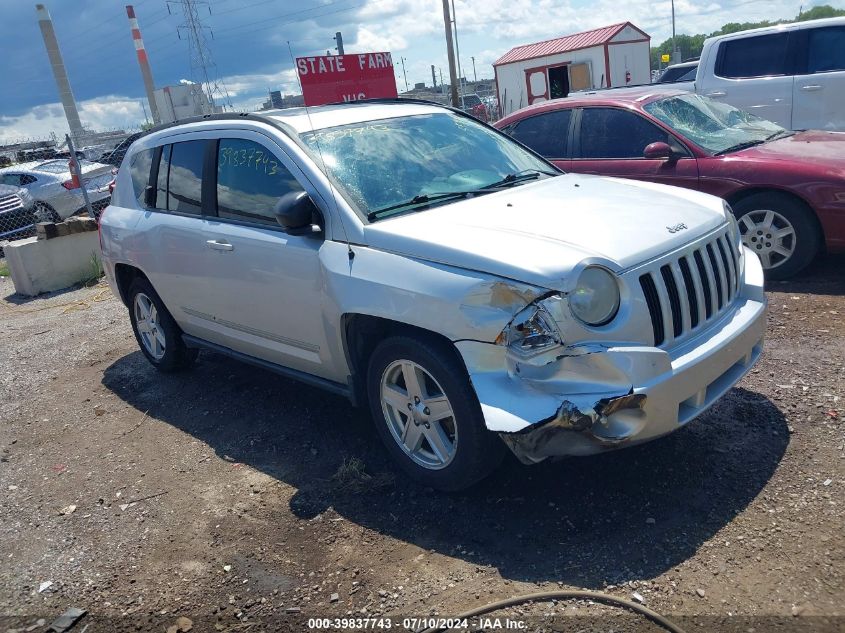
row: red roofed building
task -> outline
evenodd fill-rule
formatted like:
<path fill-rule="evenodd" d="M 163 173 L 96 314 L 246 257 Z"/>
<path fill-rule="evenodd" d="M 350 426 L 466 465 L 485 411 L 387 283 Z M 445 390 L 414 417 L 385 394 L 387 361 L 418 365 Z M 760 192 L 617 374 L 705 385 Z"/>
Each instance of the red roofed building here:
<path fill-rule="evenodd" d="M 650 36 L 628 21 L 592 30 L 513 48 L 493 63 L 497 86 L 500 110 L 503 116 L 528 105 L 550 99 L 566 97 L 572 91 L 650 83 Z"/>

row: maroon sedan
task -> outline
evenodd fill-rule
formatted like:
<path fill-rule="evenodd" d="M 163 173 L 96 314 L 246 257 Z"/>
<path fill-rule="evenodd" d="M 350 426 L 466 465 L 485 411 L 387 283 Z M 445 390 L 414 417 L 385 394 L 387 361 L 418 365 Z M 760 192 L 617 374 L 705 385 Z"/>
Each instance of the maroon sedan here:
<path fill-rule="evenodd" d="M 813 131 L 793 132 L 734 107 L 691 93 L 665 88 L 639 87 L 578 95 L 525 108 L 498 121 L 495 125 L 566 171 L 639 179 L 696 189 L 722 197 L 730 203 L 739 221 L 745 245 L 757 252 L 770 279 L 789 278 L 810 263 L 822 247 L 831 252 L 845 252 L 845 133 Z"/>

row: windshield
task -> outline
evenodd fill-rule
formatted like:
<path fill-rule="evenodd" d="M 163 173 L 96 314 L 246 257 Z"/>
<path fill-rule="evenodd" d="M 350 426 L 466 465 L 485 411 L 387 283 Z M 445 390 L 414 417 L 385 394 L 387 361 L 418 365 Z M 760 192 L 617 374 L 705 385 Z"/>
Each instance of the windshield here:
<path fill-rule="evenodd" d="M 786 131 L 774 123 L 727 104 L 715 101 L 699 95 L 686 94 L 666 98 L 647 104 L 645 110 L 683 136 L 711 153 L 721 153 L 763 142 Z"/>
<path fill-rule="evenodd" d="M 554 168 L 525 150 L 507 137 L 466 117 L 445 112 L 370 121 L 318 130 L 300 136 L 315 154 L 321 153 L 326 168 L 341 187 L 346 198 L 365 215 L 416 199 L 426 198 L 430 200 L 437 194 L 474 191 L 489 193 L 492 189 L 483 189 L 510 176 L 531 172 L 550 173 Z M 514 187 L 527 180 L 512 177 L 508 182 Z M 438 203 L 445 204 L 451 199 L 441 196 Z"/>
<path fill-rule="evenodd" d="M 691 66 L 675 66 L 667 68 L 663 73 L 658 80 L 658 83 L 669 83 L 682 80 L 680 79 L 685 76 L 689 75 L 691 71 L 694 74 L 697 69 L 697 65 Z"/>

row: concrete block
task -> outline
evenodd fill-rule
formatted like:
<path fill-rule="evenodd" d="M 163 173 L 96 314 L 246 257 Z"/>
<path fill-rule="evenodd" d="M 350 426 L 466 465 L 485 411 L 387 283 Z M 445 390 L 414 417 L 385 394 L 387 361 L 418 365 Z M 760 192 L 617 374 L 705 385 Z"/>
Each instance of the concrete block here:
<path fill-rule="evenodd" d="M 36 235 L 39 240 L 52 239 L 86 231 L 98 231 L 97 221 L 91 218 L 75 217 L 71 217 L 60 223 L 51 223 L 53 222 L 39 223 L 36 226 Z"/>
<path fill-rule="evenodd" d="M 4 249 L 11 277 L 17 293 L 27 296 L 35 296 L 42 293 L 61 289 L 90 279 L 94 273 L 92 266 L 92 256 L 96 257 L 99 263 L 101 256 L 98 234 L 95 230 L 71 233 L 50 239 L 39 239 L 35 237 L 10 242 Z"/>

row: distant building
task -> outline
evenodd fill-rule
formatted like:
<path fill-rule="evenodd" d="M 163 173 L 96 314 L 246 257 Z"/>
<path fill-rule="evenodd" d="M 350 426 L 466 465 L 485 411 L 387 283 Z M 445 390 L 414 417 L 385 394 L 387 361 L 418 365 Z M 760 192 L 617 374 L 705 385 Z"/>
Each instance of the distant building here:
<path fill-rule="evenodd" d="M 212 107 L 200 84 L 192 83 L 184 83 L 155 90 L 154 94 L 156 103 L 160 114 L 162 123 L 167 123 L 191 117 L 223 111 L 221 107 Z"/>
<path fill-rule="evenodd" d="M 283 108 L 284 99 L 280 91 L 271 91 L 269 92 L 271 107 L 274 108 Z"/>
<path fill-rule="evenodd" d="M 572 92 L 602 88 L 650 83 L 650 36 L 629 22 L 618 24 L 513 48 L 493 63 L 500 109 L 503 115 L 532 104 L 567 96 Z"/>

